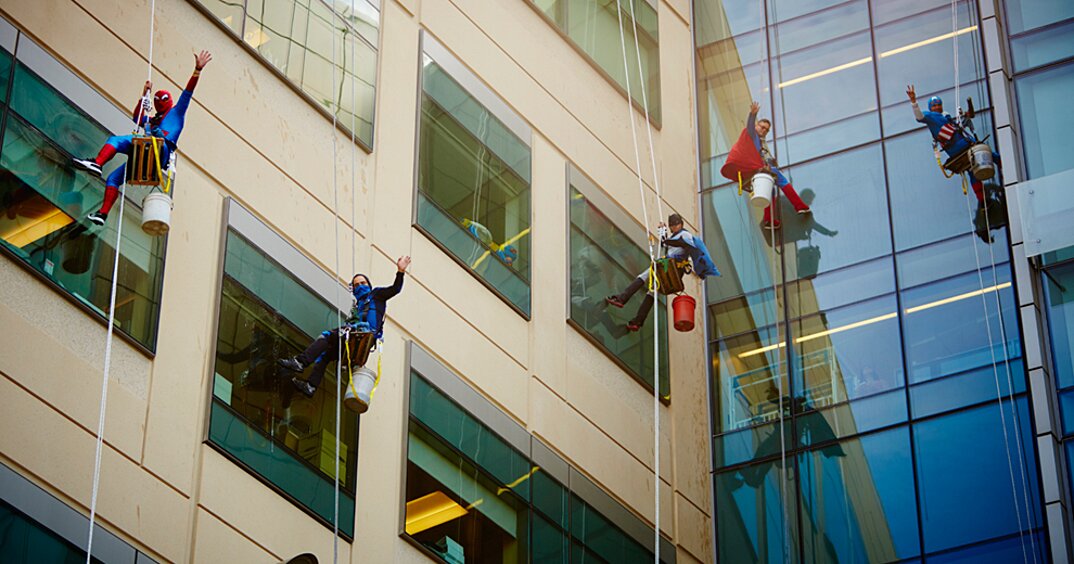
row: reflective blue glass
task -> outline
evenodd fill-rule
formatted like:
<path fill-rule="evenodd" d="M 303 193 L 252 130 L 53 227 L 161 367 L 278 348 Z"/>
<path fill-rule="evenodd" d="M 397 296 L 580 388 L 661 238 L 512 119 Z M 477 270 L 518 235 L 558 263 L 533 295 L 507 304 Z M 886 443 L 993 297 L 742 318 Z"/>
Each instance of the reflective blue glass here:
<path fill-rule="evenodd" d="M 786 474 L 779 458 L 716 475 L 714 479 L 718 528 L 716 542 L 717 560 L 721 562 L 750 563 L 787 563 L 797 561 L 797 505 L 794 500 L 794 482 L 785 481 Z M 787 464 L 794 464 L 794 457 L 788 457 Z"/>
<path fill-rule="evenodd" d="M 1074 4 L 1066 0 L 1008 0 L 1002 4 L 1006 4 L 1008 20 L 1007 24 L 1009 33 L 1013 35 L 1038 28 L 1074 17 Z"/>
<path fill-rule="evenodd" d="M 1040 525 L 1040 509 L 1037 503 L 1037 474 L 1023 462 L 1035 457 L 1027 404 L 1023 397 L 1015 401 L 1018 416 L 1014 417 L 1011 403 L 1003 402 L 1003 419 L 996 402 L 914 425 L 914 440 L 925 551 L 932 552 L 963 547 L 991 539 L 1019 533 L 1019 519 L 1024 530 Z M 1027 514 L 1026 497 L 1030 503 Z"/>
<path fill-rule="evenodd" d="M 1047 299 L 1047 313 L 1053 364 L 1054 377 L 1060 389 L 1074 386 L 1074 264 L 1068 264 L 1047 270 L 1043 278 Z"/>
<path fill-rule="evenodd" d="M 1016 85 L 1018 103 L 1021 119 L 1025 166 L 1030 179 L 1074 168 L 1074 155 L 1069 149 L 1069 136 L 1074 126 L 1074 112 L 1068 111 L 1070 93 L 1074 88 L 1074 62 L 1017 78 Z"/>
<path fill-rule="evenodd" d="M 803 548 L 806 562 L 889 562 L 915 556 L 919 553 L 917 514 L 913 504 L 906 503 L 906 494 L 914 490 L 914 481 L 908 428 L 904 427 L 834 444 L 800 454 L 797 458 L 801 489 Z"/>
<path fill-rule="evenodd" d="M 1020 37 L 1011 38 L 1011 57 L 1016 72 L 1024 71 L 1074 56 L 1074 18 L 1064 23 Z"/>

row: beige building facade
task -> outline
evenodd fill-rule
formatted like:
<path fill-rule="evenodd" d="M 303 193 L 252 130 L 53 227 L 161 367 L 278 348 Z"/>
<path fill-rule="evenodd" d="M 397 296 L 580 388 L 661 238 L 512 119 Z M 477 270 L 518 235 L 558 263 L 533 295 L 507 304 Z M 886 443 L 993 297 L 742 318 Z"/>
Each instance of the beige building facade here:
<path fill-rule="evenodd" d="M 157 0 L 150 47 L 148 0 L 0 0 L 6 62 L 3 174 L 7 216 L 0 267 L 0 463 L 8 471 L 0 497 L 10 512 L 83 551 L 90 504 L 116 222 L 125 220 L 101 466 L 94 557 L 183 562 L 278 562 L 306 552 L 333 562 L 333 459 L 336 433 L 347 439 L 339 457 L 342 494 L 338 562 L 554 562 L 582 553 L 615 560 L 600 543 L 624 537 L 651 552 L 657 482 L 663 562 L 712 561 L 708 398 L 703 317 L 692 332 L 669 331 L 666 304 L 655 309 L 640 335 L 620 330 L 626 317 L 603 309 L 603 297 L 637 273 L 629 270 L 645 253 L 638 173 L 651 225 L 660 210 L 682 214 L 688 230 L 699 232 L 691 13 L 687 0 L 636 0 L 645 52 L 638 55 L 626 33 L 627 55 L 645 60 L 648 101 L 630 100 L 614 76 L 623 69 L 613 3 L 447 0 L 240 2 Z M 72 232 L 102 195 L 103 183 L 71 169 L 65 160 L 131 128 L 125 117 L 143 82 L 151 50 L 153 85 L 180 93 L 199 49 L 213 52 L 191 102 L 176 167 L 171 230 L 165 241 L 136 233 L 138 222 L 114 211 L 103 231 Z M 413 257 L 401 294 L 389 303 L 379 361 L 381 379 L 370 410 L 358 419 L 347 410 L 334 430 L 335 367 L 312 400 L 296 395 L 273 360 L 296 352 L 351 304 L 342 286 L 353 272 L 368 273 L 374 285 L 389 285 L 399 256 Z M 265 13 L 287 3 L 289 30 L 328 7 L 344 22 L 287 37 Z M 659 482 L 654 475 L 653 365 L 665 365 L 659 410 Z M 461 517 L 418 516 L 422 503 L 440 499 Z M 546 510 L 537 476 L 547 475 L 562 511 Z M 125 214 L 136 213 L 145 189 L 129 189 Z M 314 61 L 341 64 L 348 72 L 315 74 Z M 653 318 L 660 320 L 661 360 L 653 360 Z M 34 109 L 46 95 L 68 104 L 64 110 Z M 37 515 L 25 504 L 56 506 L 53 517 Z M 602 529 L 586 532 L 585 514 L 604 519 Z M 648 157 L 647 123 L 652 124 L 655 179 Z M 512 453 L 513 467 L 497 468 L 506 459 L 482 448 Z M 686 292 L 699 297 L 702 285 L 690 277 Z M 75 265 L 84 239 L 89 266 Z M 536 533 L 545 521 L 557 542 Z"/>

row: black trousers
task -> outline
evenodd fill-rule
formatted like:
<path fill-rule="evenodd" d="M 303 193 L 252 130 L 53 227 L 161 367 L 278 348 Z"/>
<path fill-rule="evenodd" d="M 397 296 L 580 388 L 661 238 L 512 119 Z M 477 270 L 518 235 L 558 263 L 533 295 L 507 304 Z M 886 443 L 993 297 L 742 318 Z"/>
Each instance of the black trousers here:
<path fill-rule="evenodd" d="M 328 336 L 322 335 L 316 339 L 301 353 L 296 358 L 306 366 L 317 361 L 307 382 L 316 389 L 322 380 L 327 366 L 338 358 L 339 352 L 339 328 L 329 331 Z"/>
<path fill-rule="evenodd" d="M 652 293 L 647 293 L 643 299 L 635 316 L 632 320 L 639 325 L 644 323 L 653 306 L 654 300 Z M 636 277 L 618 297 L 620 301 L 624 304 L 629 301 L 632 296 L 645 285 L 646 281 L 640 277 Z"/>

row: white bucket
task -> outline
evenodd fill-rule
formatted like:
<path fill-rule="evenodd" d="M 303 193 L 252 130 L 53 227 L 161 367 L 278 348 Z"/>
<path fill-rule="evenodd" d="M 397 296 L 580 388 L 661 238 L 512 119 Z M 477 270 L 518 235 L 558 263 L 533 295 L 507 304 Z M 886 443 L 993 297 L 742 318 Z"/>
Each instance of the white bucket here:
<path fill-rule="evenodd" d="M 152 236 L 158 236 L 166 234 L 170 228 L 170 215 L 172 207 L 172 201 L 169 195 L 159 192 L 151 192 L 144 198 L 142 206 L 142 228 L 145 233 Z"/>
<path fill-rule="evenodd" d="M 368 410 L 372 392 L 375 384 L 376 376 L 376 371 L 366 367 L 360 367 L 353 374 L 353 380 L 346 387 L 344 398 L 344 404 L 346 408 L 360 414 Z"/>
<path fill-rule="evenodd" d="M 750 202 L 753 206 L 761 208 L 767 207 L 771 204 L 772 194 L 775 183 L 775 177 L 769 173 L 763 172 L 759 172 L 754 174 L 751 180 L 752 194 Z"/>
<path fill-rule="evenodd" d="M 980 143 L 970 147 L 970 153 L 971 169 L 975 178 L 982 181 L 990 179 L 995 175 L 995 169 L 991 148 L 986 144 Z"/>

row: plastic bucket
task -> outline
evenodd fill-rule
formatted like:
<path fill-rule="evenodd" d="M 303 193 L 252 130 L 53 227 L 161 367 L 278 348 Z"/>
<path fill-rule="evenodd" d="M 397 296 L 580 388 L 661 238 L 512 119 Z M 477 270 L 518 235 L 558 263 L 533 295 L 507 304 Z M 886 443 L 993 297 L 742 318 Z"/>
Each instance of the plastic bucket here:
<path fill-rule="evenodd" d="M 353 380 L 346 387 L 344 398 L 344 406 L 351 411 L 361 414 L 368 410 L 376 379 L 376 371 L 366 367 L 360 367 L 353 374 Z"/>
<path fill-rule="evenodd" d="M 750 202 L 753 206 L 761 208 L 768 207 L 771 203 L 772 195 L 775 183 L 775 177 L 769 173 L 759 172 L 754 174 L 751 180 L 752 194 Z"/>
<path fill-rule="evenodd" d="M 970 148 L 970 152 L 971 170 L 975 178 L 982 181 L 990 179 L 995 175 L 995 169 L 992 152 L 989 146 L 983 143 L 979 143 Z"/>
<path fill-rule="evenodd" d="M 142 206 L 142 230 L 147 234 L 153 236 L 158 236 L 166 234 L 170 228 L 170 215 L 172 207 L 172 199 L 166 194 L 158 192 L 152 192 L 145 197 Z"/>
<path fill-rule="evenodd" d="M 694 327 L 694 314 L 696 302 L 691 296 L 685 295 L 678 295 L 672 302 L 674 325 L 675 329 L 681 332 L 690 332 Z"/>

